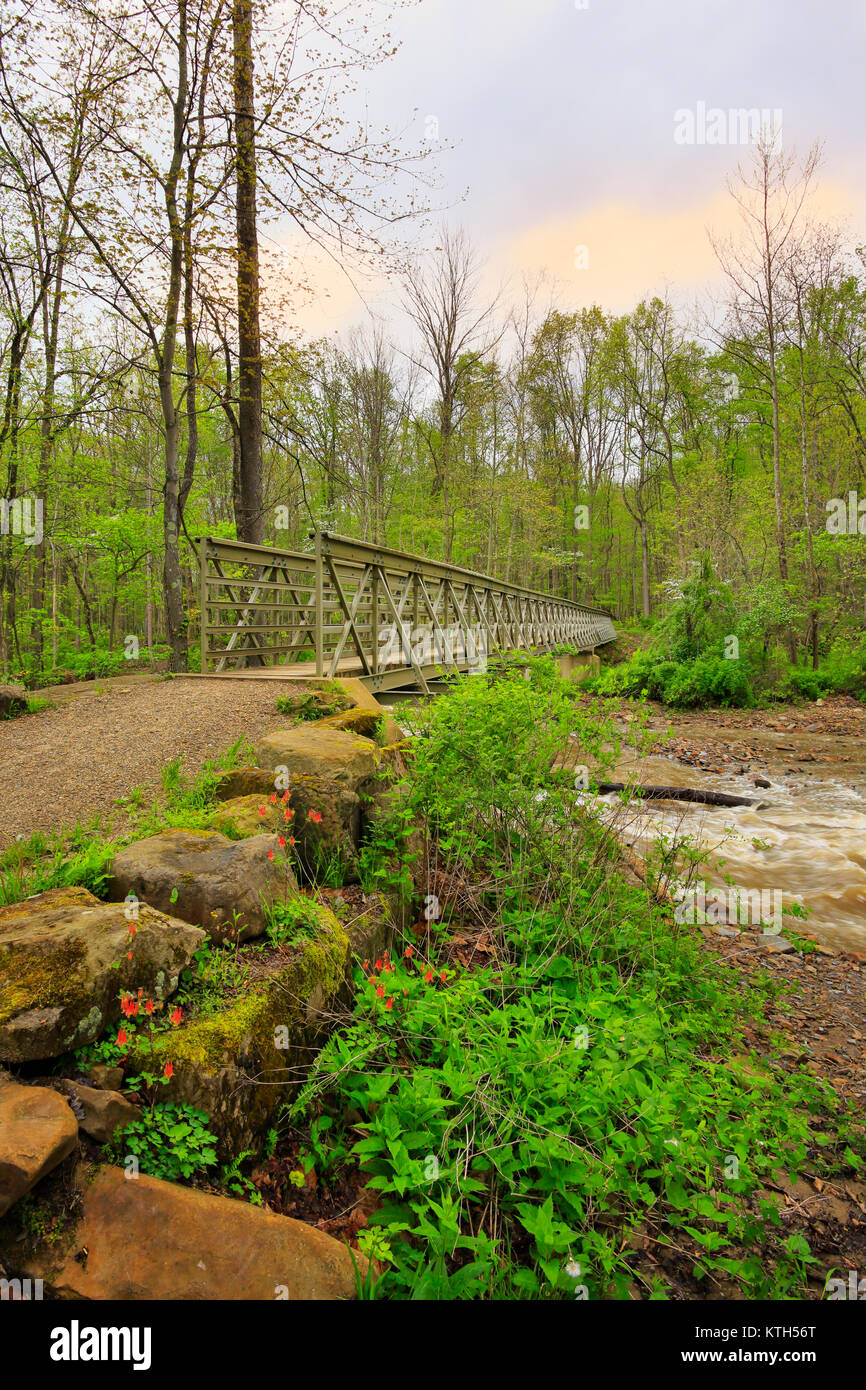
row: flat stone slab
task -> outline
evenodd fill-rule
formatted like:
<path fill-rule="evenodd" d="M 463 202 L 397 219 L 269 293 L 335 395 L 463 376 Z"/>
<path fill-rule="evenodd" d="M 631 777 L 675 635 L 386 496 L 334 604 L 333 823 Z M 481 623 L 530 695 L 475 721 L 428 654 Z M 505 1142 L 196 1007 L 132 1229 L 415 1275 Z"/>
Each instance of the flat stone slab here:
<path fill-rule="evenodd" d="M 235 842 L 216 831 L 191 831 L 172 829 L 128 846 L 114 858 L 111 868 L 110 894 L 117 900 L 132 894 L 144 902 L 202 928 L 213 941 L 244 940 L 263 935 L 267 924 L 265 904 L 281 901 L 298 889 L 295 876 L 275 835 L 256 835 Z"/>
<path fill-rule="evenodd" d="M 71 1245 L 59 1269 L 43 1270 L 40 1277 L 62 1298 L 108 1300 L 257 1300 L 330 1301 L 355 1298 L 356 1280 L 348 1247 L 313 1227 L 235 1199 L 205 1193 L 142 1175 L 130 1180 L 121 1168 L 102 1166 L 84 1192 L 82 1214 Z M 367 1268 L 363 1256 L 355 1255 L 361 1271 Z M 88 1252 L 85 1261 L 75 1258 L 83 1248 Z"/>
<path fill-rule="evenodd" d="M 0 1078 L 0 1216 L 70 1154 L 77 1146 L 78 1126 L 75 1116 L 64 1098 L 53 1090 L 43 1087 L 21 1085 L 9 1079 Z"/>
<path fill-rule="evenodd" d="M 121 992 L 136 993 L 141 988 L 153 999 L 164 1000 L 176 990 L 180 974 L 206 939 L 202 931 L 144 904 L 139 905 L 137 921 L 131 922 L 121 904 L 102 902 L 81 887 L 50 890 L 25 901 L 0 908 L 0 1061 L 22 1062 L 52 1058 L 96 1040 L 108 1025 L 119 1019 Z"/>

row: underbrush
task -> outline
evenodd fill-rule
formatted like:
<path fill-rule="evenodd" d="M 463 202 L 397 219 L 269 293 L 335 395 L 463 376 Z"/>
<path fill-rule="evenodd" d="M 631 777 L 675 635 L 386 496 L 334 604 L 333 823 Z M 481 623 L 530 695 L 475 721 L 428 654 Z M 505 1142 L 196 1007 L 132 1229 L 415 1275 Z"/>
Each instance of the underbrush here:
<path fill-rule="evenodd" d="M 309 1131 L 308 1165 L 324 1183 L 358 1167 L 382 1203 L 368 1224 L 382 1270 L 361 1292 L 389 1298 L 667 1298 L 667 1283 L 634 1258 L 638 1245 L 682 1254 L 698 1299 L 731 1282 L 748 1298 L 803 1297 L 812 1256 L 802 1235 L 786 1232 L 776 1207 L 761 1191 L 775 1169 L 796 1173 L 805 1162 L 860 1166 L 841 1120 L 835 1140 L 821 1128 L 839 1103 L 809 1075 L 790 1076 L 743 1052 L 741 1024 L 760 1016 L 763 996 L 736 994 L 687 928 L 677 927 L 645 891 L 623 880 L 611 832 L 576 805 L 573 790 L 550 774 L 563 751 L 600 766 L 615 737 L 602 713 L 575 708 L 573 691 L 546 662 L 533 660 L 528 681 L 517 671 L 462 682 L 430 706 L 415 746 L 413 774 L 390 821 L 379 826 L 380 863 L 367 862 L 369 874 L 394 875 L 394 845 L 412 821 L 426 820 L 439 854 L 424 899 L 429 931 L 407 936 L 394 953 L 357 970 L 354 1012 L 321 1051 L 288 1121 Z M 475 930 L 493 944 L 482 968 L 462 966 L 450 945 Z"/>

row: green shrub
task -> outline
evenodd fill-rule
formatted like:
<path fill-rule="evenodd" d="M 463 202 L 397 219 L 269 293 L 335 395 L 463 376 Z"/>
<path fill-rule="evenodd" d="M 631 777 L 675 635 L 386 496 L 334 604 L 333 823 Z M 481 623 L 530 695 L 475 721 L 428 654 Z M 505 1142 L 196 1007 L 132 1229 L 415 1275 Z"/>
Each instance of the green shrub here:
<path fill-rule="evenodd" d="M 138 1159 L 142 1173 L 169 1181 L 187 1179 L 216 1165 L 216 1138 L 210 1130 L 208 1115 L 186 1104 L 168 1103 L 154 1106 L 141 1120 L 130 1123 L 112 1146 L 118 1155 L 133 1155 Z"/>

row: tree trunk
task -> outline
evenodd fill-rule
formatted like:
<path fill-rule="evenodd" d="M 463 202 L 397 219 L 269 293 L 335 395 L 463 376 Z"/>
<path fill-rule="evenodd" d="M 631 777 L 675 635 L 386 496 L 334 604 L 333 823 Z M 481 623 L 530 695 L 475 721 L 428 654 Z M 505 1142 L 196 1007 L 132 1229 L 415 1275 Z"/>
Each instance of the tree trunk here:
<path fill-rule="evenodd" d="M 262 544 L 263 532 L 262 421 L 262 372 L 259 309 L 259 268 L 256 208 L 256 167 L 253 52 L 252 48 L 253 0 L 235 0 L 232 11 L 235 112 L 237 279 L 239 377 L 240 510 L 236 517 L 238 539 L 253 544 Z"/>

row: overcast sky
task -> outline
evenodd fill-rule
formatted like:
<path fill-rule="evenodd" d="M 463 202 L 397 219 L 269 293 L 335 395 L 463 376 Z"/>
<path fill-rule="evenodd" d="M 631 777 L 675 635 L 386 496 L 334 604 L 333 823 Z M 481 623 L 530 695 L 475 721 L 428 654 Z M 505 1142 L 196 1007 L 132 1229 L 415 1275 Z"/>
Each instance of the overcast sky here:
<path fill-rule="evenodd" d="M 816 138 L 825 142 L 824 162 L 813 212 L 826 217 L 849 217 L 854 239 L 866 241 L 863 143 L 866 36 L 866 0 L 657 0 L 554 0 L 424 0 L 395 13 L 390 29 L 402 46 L 396 57 L 363 80 L 371 118 L 422 138 L 432 132 L 453 146 L 437 155 L 442 201 L 453 205 L 448 220 L 464 226 L 488 263 L 489 283 L 546 270 L 558 283 L 564 305 L 598 302 L 611 311 L 628 310 L 642 295 L 668 287 L 685 300 L 712 287 L 718 273 L 705 229 L 728 230 L 736 221 L 725 181 L 749 150 L 738 144 L 676 143 L 675 112 L 705 108 L 781 110 L 785 145 L 804 152 Z M 318 274 L 322 293 L 297 316 L 307 332 L 332 332 L 362 321 L 365 304 L 332 269 Z M 388 289 L 368 281 L 364 297 L 375 310 L 388 313 Z"/>

